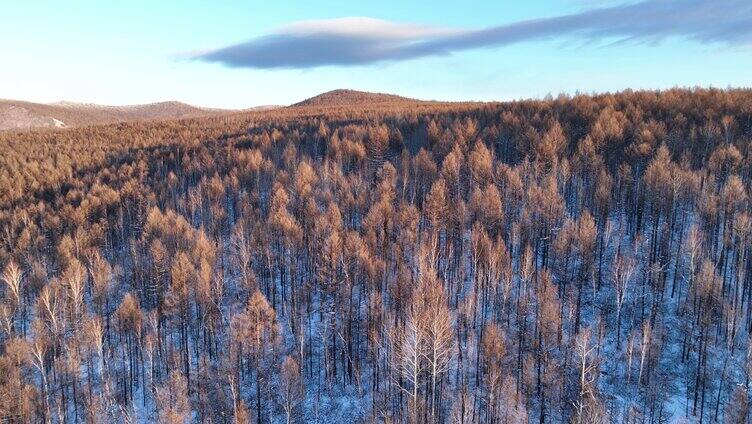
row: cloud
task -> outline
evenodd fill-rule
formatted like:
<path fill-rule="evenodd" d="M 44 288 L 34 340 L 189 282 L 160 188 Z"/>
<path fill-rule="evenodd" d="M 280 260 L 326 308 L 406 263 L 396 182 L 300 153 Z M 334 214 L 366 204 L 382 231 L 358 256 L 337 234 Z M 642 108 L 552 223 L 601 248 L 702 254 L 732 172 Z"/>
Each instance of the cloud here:
<path fill-rule="evenodd" d="M 371 18 L 355 17 L 326 20 L 300 22 L 280 28 L 274 33 L 251 40 L 247 42 L 203 53 L 192 57 L 205 61 L 220 62 L 233 67 L 268 68 L 306 68 L 327 65 L 358 65 L 390 60 L 410 59 L 415 54 L 408 49 L 411 45 L 459 35 L 462 31 L 419 25 L 398 24 Z"/>
<path fill-rule="evenodd" d="M 596 8 L 577 13 L 547 18 L 529 20 L 480 29 L 459 29 L 390 22 L 371 18 L 346 18 L 300 22 L 285 26 L 272 33 L 241 43 L 194 55 L 192 59 L 221 63 L 227 66 L 262 69 L 302 69 L 323 66 L 343 66 L 364 65 L 442 55 L 473 49 L 500 47 L 521 42 L 567 37 L 593 41 L 608 40 L 655 43 L 671 37 L 678 37 L 705 44 L 752 45 L 752 0 L 644 0 L 639 2 Z"/>

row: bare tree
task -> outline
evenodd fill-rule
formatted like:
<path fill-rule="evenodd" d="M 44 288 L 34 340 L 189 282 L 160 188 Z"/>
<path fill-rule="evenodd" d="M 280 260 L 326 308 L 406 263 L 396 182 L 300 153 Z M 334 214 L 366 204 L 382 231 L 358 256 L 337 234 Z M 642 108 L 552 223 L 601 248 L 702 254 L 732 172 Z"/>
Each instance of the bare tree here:
<path fill-rule="evenodd" d="M 7 264 L 5 269 L 0 278 L 5 285 L 6 291 L 6 298 L 4 303 L 8 308 L 7 316 L 9 321 L 7 327 L 8 336 L 12 336 L 17 330 L 15 329 L 17 316 L 25 304 L 22 298 L 23 282 L 22 277 L 23 275 L 21 269 L 12 261 Z"/>
<path fill-rule="evenodd" d="M 421 384 L 420 380 L 425 367 L 424 361 L 427 335 L 421 321 L 421 317 L 417 311 L 410 310 L 402 327 L 391 328 L 388 332 L 392 352 L 393 366 L 395 370 L 394 381 L 399 389 L 409 396 L 410 421 L 417 424 L 419 415 L 419 395 L 418 391 Z"/>
<path fill-rule="evenodd" d="M 292 356 L 286 356 L 281 367 L 279 389 L 280 402 L 285 413 L 285 423 L 290 424 L 297 419 L 297 409 L 304 395 L 300 371 L 300 367 Z"/>
<path fill-rule="evenodd" d="M 616 349 L 620 350 L 621 334 L 621 325 L 622 311 L 624 304 L 627 299 L 635 270 L 635 262 L 633 258 L 620 255 L 614 261 L 612 265 L 612 276 L 614 287 L 614 291 L 616 315 Z"/>

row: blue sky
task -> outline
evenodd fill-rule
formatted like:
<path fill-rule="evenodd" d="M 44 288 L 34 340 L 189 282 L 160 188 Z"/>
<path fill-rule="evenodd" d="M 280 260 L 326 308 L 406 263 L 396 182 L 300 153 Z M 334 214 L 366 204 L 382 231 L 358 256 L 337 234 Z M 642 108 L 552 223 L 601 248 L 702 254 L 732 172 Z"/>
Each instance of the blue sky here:
<path fill-rule="evenodd" d="M 211 1 L 17 1 L 4 0 L 0 17 L 0 97 L 45 102 L 64 100 L 110 104 L 129 104 L 174 100 L 205 106 L 239 108 L 265 104 L 288 104 L 330 89 L 345 88 L 394 93 L 418 98 L 449 100 L 504 100 L 570 93 L 684 86 L 752 86 L 752 3 L 747 0 L 644 0 L 630 3 L 607 0 L 449 1 L 443 0 L 425 1 Z"/>

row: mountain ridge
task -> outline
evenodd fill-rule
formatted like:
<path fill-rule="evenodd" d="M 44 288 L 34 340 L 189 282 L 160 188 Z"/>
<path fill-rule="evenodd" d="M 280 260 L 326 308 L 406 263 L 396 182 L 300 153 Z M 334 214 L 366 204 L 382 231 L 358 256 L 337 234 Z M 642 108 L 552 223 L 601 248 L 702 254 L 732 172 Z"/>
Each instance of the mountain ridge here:
<path fill-rule="evenodd" d="M 82 126 L 135 121 L 165 120 L 219 115 L 238 112 L 237 110 L 204 108 L 176 101 L 169 101 L 141 104 L 116 106 L 64 101 L 52 103 L 37 103 L 19 100 L 0 99 L 0 130 L 77 127 Z"/>
<path fill-rule="evenodd" d="M 367 108 L 373 105 L 377 107 L 436 103 L 429 101 L 416 99 L 393 94 L 362 91 L 350 89 L 335 89 L 314 96 L 288 106 L 264 105 L 240 109 L 222 109 L 196 106 L 177 101 L 165 101 L 141 104 L 125 105 L 108 105 L 67 101 L 59 101 L 51 103 L 38 103 L 20 100 L 0 99 L 0 130 L 28 130 L 48 128 L 65 128 L 126 122 L 208 117 L 250 112 L 264 112 L 279 108 L 297 109 L 302 108 L 310 110 L 349 107 Z"/>

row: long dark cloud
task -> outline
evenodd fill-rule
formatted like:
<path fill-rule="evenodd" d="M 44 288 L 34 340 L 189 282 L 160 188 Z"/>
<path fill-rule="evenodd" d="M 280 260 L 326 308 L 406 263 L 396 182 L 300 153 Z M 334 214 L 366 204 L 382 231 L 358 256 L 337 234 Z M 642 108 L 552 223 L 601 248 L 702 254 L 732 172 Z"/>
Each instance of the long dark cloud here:
<path fill-rule="evenodd" d="M 645 0 L 641 2 L 594 9 L 574 14 L 524 21 L 481 29 L 454 29 L 396 23 L 366 18 L 346 18 L 298 23 L 280 29 L 273 33 L 242 43 L 194 55 L 194 59 L 224 64 L 228 66 L 263 69 L 286 68 L 297 69 L 331 65 L 340 66 L 363 65 L 389 61 L 398 61 L 430 56 L 445 55 L 464 50 L 503 46 L 526 41 L 570 37 L 592 41 L 621 40 L 656 42 L 671 37 L 679 37 L 700 43 L 744 46 L 752 44 L 752 0 Z"/>

